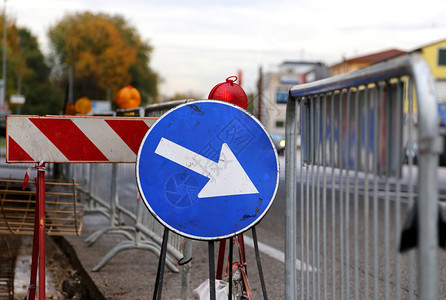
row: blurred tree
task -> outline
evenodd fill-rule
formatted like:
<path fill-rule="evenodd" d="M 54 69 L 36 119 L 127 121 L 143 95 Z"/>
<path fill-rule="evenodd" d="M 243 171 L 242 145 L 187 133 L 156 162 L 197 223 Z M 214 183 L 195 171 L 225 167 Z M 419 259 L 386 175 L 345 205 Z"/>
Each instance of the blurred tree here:
<path fill-rule="evenodd" d="M 21 85 L 21 94 L 25 95 L 26 101 L 22 109 L 22 113 L 27 114 L 36 114 L 40 115 L 47 114 L 58 114 L 62 110 L 63 100 L 63 93 L 55 87 L 49 79 L 50 69 L 45 62 L 45 58 L 39 49 L 36 37 L 32 36 L 29 30 L 24 28 L 19 28 L 18 32 L 19 38 L 19 43 L 22 54 L 22 60 L 25 66 L 18 71 L 18 78 L 17 85 Z"/>
<path fill-rule="evenodd" d="M 152 49 L 148 42 L 142 41 L 136 29 L 127 24 L 126 20 L 118 15 L 111 16 L 103 13 L 94 14 L 90 12 L 84 12 L 67 15 L 55 25 L 51 27 L 48 33 L 54 70 L 63 70 L 65 66 L 72 65 L 74 70 L 74 99 L 86 96 L 92 99 L 106 99 L 108 94 L 115 103 L 117 93 L 123 86 L 132 85 L 140 91 L 142 105 L 155 101 L 157 97 L 157 87 L 158 75 L 149 68 L 150 56 Z M 60 82 L 67 82 L 66 72 L 58 72 Z"/>
<path fill-rule="evenodd" d="M 22 113 L 29 114 L 56 114 L 60 112 L 63 103 L 61 93 L 57 91 L 49 80 L 49 68 L 45 63 L 45 59 L 40 51 L 36 38 L 32 35 L 28 29 L 17 27 L 14 21 L 7 20 L 7 72 L 6 93 L 5 100 L 9 101 L 11 95 L 18 94 L 25 96 L 26 101 L 21 110 Z M 3 32 L 3 15 L 0 18 L 0 32 Z M 13 112 L 17 109 L 14 105 L 9 105 Z M 3 52 L 3 43 L 1 43 L 0 52 Z M 2 62 L 2 57 L 0 57 L 0 66 Z"/>

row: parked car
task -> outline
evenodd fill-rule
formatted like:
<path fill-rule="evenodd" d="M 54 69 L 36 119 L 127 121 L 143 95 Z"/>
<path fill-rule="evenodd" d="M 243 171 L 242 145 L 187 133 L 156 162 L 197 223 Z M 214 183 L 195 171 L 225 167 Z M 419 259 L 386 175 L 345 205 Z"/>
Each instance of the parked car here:
<path fill-rule="evenodd" d="M 279 155 L 283 155 L 285 150 L 285 137 L 282 135 L 276 132 L 270 132 L 271 137 Z"/>

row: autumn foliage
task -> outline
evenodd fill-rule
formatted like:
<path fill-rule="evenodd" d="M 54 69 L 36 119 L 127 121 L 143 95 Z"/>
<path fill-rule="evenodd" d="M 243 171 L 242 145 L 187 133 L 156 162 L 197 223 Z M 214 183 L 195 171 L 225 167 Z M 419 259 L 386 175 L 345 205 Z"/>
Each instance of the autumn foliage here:
<path fill-rule="evenodd" d="M 50 80 L 50 68 L 46 63 L 45 58 L 39 48 L 38 42 L 36 37 L 32 35 L 31 31 L 23 27 L 17 26 L 15 20 L 7 18 L 6 27 L 7 36 L 6 47 L 6 90 L 5 101 L 9 102 L 11 95 L 20 94 L 25 97 L 26 101 L 24 105 L 20 107 L 23 114 L 58 114 L 62 106 L 62 94 L 59 90 L 55 88 Z M 3 32 L 4 16 L 0 16 L 0 32 Z M 17 105 L 10 104 L 10 108 L 13 113 L 17 111 Z M 3 44 L 1 43 L 0 48 L 0 52 L 3 52 Z M 0 58 L 0 66 L 3 62 L 1 56 Z"/>
<path fill-rule="evenodd" d="M 133 27 L 129 26 L 121 16 L 112 16 L 100 13 L 96 14 L 85 12 L 65 16 L 60 22 L 50 28 L 49 33 L 50 42 L 55 60 L 62 66 L 67 65 L 72 65 L 74 70 L 75 97 L 86 95 L 91 99 L 106 99 L 107 92 L 112 99 L 116 99 L 118 91 L 125 86 L 132 85 L 140 90 L 143 102 L 147 103 L 149 99 L 155 99 L 157 95 L 156 87 L 157 81 L 157 76 L 148 66 L 150 54 L 152 49 L 148 43 L 142 41 L 139 35 Z M 144 86 L 141 86 L 141 78 L 145 79 Z"/>

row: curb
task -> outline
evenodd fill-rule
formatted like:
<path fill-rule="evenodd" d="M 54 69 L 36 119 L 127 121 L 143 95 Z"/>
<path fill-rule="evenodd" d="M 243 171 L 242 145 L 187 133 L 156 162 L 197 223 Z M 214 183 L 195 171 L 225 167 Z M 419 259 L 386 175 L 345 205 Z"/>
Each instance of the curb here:
<path fill-rule="evenodd" d="M 106 300 L 106 298 L 99 289 L 96 285 L 83 266 L 78 257 L 72 245 L 67 241 L 65 237 L 61 236 L 54 236 L 52 237 L 55 242 L 67 256 L 69 260 L 72 265 L 79 273 L 82 279 L 83 284 L 88 290 L 89 295 L 91 299 Z"/>

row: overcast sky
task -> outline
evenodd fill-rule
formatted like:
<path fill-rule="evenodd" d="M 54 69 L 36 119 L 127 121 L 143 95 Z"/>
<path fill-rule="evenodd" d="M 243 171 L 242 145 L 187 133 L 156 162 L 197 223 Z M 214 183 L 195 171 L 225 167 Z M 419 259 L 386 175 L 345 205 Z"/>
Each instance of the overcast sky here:
<path fill-rule="evenodd" d="M 19 26 L 27 27 L 38 38 L 43 52 L 48 53 L 47 31 L 49 27 L 61 20 L 66 13 L 89 11 L 123 15 L 129 23 L 136 28 L 144 40 L 148 40 L 154 49 L 150 66 L 164 79 L 159 93 L 170 96 L 177 92 L 191 92 L 205 99 L 214 85 L 224 81 L 229 75 L 236 75 L 238 70 L 243 70 L 243 86 L 246 92 L 254 92 L 260 65 L 266 72 L 271 71 L 284 60 L 301 60 L 320 61 L 330 65 L 341 61 L 343 57 L 351 57 L 393 48 L 409 51 L 420 46 L 439 40 L 446 39 L 446 2 L 442 0 L 426 0 L 422 1 L 382 0 L 367 1 L 355 0 L 277 0 L 273 1 L 259 0 L 227 0 L 223 1 L 201 0 L 109 0 L 105 1 L 93 0 L 82 1 L 62 0 L 7 0 L 6 5 L 7 15 L 14 18 Z M 2 10 L 5 3 L 0 3 Z"/>

